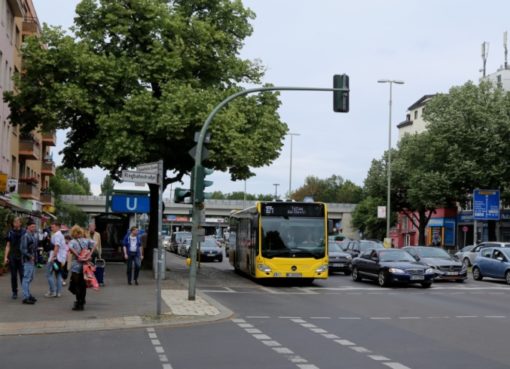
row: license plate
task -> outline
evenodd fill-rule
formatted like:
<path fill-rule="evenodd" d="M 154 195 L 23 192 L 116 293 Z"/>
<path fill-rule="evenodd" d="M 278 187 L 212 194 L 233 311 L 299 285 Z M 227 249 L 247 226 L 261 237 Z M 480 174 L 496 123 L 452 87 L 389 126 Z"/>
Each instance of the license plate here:
<path fill-rule="evenodd" d="M 289 277 L 294 278 L 298 278 L 302 277 L 302 274 L 300 273 L 287 273 L 286 276 Z"/>
<path fill-rule="evenodd" d="M 445 274 L 449 276 L 454 276 L 458 275 L 458 272 L 446 272 Z"/>
<path fill-rule="evenodd" d="M 216 254 L 212 253 L 207 254 L 210 256 L 214 256 Z"/>
<path fill-rule="evenodd" d="M 418 275 L 412 275 L 410 278 L 410 280 L 424 280 L 424 276 Z"/>
<path fill-rule="evenodd" d="M 333 263 L 332 266 L 335 267 L 343 267 L 346 265 L 343 263 Z"/>

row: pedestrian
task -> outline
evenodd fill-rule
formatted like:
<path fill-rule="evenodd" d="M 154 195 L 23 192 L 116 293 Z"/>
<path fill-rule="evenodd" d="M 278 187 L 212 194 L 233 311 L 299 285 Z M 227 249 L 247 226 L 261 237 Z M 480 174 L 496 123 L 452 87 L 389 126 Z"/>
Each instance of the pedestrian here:
<path fill-rule="evenodd" d="M 11 276 L 11 281 L 12 299 L 17 299 L 18 295 L 18 284 L 17 279 L 19 275 L 20 285 L 22 284 L 23 276 L 23 266 L 21 250 L 21 239 L 25 231 L 21 226 L 21 218 L 15 217 L 12 223 L 12 229 L 8 233 L 6 239 L 6 246 L 4 260 L 4 264 L 8 264 Z"/>
<path fill-rule="evenodd" d="M 90 261 L 92 254 L 95 250 L 94 241 L 86 238 L 84 230 L 80 226 L 76 225 L 71 228 L 70 233 L 71 238 L 69 250 L 73 257 L 73 261 L 71 267 L 71 278 L 70 280 L 69 291 L 76 296 L 76 300 L 72 309 L 76 311 L 82 311 L 86 302 L 86 283 L 83 272 L 83 264 Z"/>
<path fill-rule="evenodd" d="M 88 227 L 88 231 L 86 235 L 87 237 L 95 242 L 96 251 L 92 257 L 92 262 L 96 265 L 95 276 L 100 286 L 104 286 L 104 264 L 100 268 L 96 266 L 103 262 L 102 257 L 101 236 L 99 232 L 96 232 L 96 227 L 95 223 L 90 223 Z M 97 261 L 98 259 L 101 259 L 98 263 Z"/>
<path fill-rule="evenodd" d="M 61 231 L 61 223 L 58 221 L 53 221 L 51 225 L 51 243 L 53 246 L 53 250 L 51 250 L 48 258 L 47 269 L 47 276 L 49 287 L 49 291 L 44 295 L 47 297 L 61 297 L 62 284 L 63 280 L 62 274 L 66 263 L 68 250 L 68 246 Z"/>
<path fill-rule="evenodd" d="M 21 239 L 21 245 L 20 245 L 23 263 L 23 282 L 22 280 L 23 297 L 22 304 L 34 304 L 37 300 L 30 292 L 30 285 L 34 277 L 38 243 L 38 238 L 36 232 L 36 225 L 33 220 L 28 220 L 26 230 Z"/>
<path fill-rule="evenodd" d="M 127 262 L 127 276 L 128 284 L 131 285 L 133 270 L 134 268 L 134 274 L 133 278 L 136 285 L 138 285 L 138 278 L 139 272 L 143 258 L 143 249 L 141 246 L 141 240 L 138 234 L 138 228 L 134 226 L 130 228 L 130 233 L 126 235 L 123 241 L 124 251 L 124 257 Z"/>

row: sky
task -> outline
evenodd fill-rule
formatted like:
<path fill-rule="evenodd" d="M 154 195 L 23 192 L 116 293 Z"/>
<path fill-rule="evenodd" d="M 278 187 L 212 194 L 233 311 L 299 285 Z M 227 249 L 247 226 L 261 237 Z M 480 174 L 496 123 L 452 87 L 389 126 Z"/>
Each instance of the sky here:
<path fill-rule="evenodd" d="M 315 176 L 324 179 L 334 175 L 339 175 L 361 186 L 373 159 L 380 159 L 388 147 L 389 85 L 376 83 L 382 79 L 403 80 L 405 84 L 393 86 L 392 123 L 392 146 L 395 147 L 398 136 L 396 125 L 405 120 L 407 108 L 426 94 L 445 93 L 452 87 L 480 79 L 482 65 L 481 44 L 486 41 L 490 44 L 487 65 L 487 73 L 495 72 L 504 62 L 503 33 L 509 29 L 510 2 L 506 0 L 490 0 L 483 3 L 473 0 L 384 0 L 359 0 L 355 1 L 335 0 L 243 0 L 244 5 L 256 12 L 256 19 L 252 21 L 254 32 L 245 42 L 240 57 L 261 60 L 267 70 L 263 81 L 279 86 L 332 87 L 333 75 L 347 73 L 350 78 L 350 113 L 333 113 L 331 92 L 281 92 L 280 117 L 289 125 L 289 132 L 299 134 L 292 139 L 292 190 L 302 186 L 307 176 Z M 276 189 L 279 196 L 288 192 L 290 179 L 290 137 L 287 137 L 279 158 L 267 167 L 254 169 L 256 176 L 246 181 L 246 192 L 256 194 L 274 194 Z M 72 25 L 77 0 L 33 0 L 40 22 L 61 26 L 65 29 Z M 232 182 L 228 174 L 216 172 L 209 178 L 215 182 L 209 190 L 225 192 L 244 191 L 245 185 L 242 181 Z M 94 194 L 98 194 L 100 185 L 107 173 L 97 168 L 83 170 L 91 183 Z M 56 151 L 61 150 L 65 140 L 65 134 L 59 131 Z M 62 159 L 54 152 L 58 165 Z M 170 196 L 170 186 L 165 193 L 165 198 Z"/>

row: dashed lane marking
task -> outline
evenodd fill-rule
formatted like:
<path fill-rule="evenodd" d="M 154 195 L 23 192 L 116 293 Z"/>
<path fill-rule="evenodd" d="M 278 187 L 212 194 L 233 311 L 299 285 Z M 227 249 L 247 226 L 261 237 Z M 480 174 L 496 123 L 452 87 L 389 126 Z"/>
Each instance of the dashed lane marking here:
<path fill-rule="evenodd" d="M 168 357 L 166 356 L 164 348 L 161 345 L 161 343 L 158 338 L 154 328 L 153 327 L 149 327 L 145 330 L 147 330 L 148 336 L 151 341 L 152 346 L 154 347 L 155 351 L 158 355 L 158 357 L 163 369 L 173 369 L 170 363 L 168 363 Z"/>

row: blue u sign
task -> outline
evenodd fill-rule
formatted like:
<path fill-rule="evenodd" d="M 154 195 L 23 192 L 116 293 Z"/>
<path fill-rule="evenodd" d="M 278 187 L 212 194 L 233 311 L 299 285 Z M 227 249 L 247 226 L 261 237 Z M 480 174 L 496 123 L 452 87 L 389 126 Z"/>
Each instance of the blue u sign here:
<path fill-rule="evenodd" d="M 113 212 L 126 213 L 149 213 L 150 209 L 150 202 L 148 196 L 132 195 L 113 195 L 111 201 L 111 208 Z"/>

